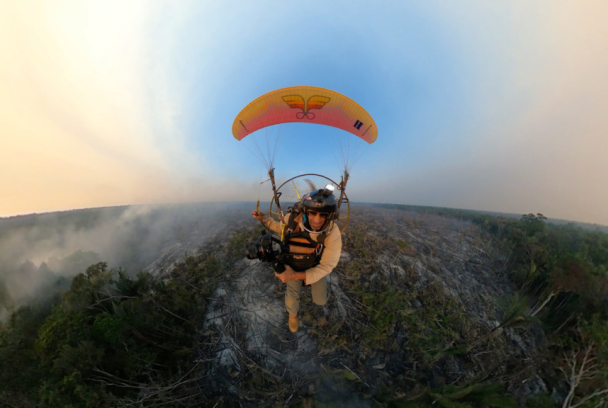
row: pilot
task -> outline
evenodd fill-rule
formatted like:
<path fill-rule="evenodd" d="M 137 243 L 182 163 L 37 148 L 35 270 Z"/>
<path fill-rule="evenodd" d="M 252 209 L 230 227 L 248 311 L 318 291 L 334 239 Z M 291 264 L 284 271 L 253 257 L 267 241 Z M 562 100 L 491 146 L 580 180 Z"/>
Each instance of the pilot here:
<path fill-rule="evenodd" d="M 313 191 L 303 196 L 300 201 L 294 206 L 294 210 L 285 216 L 282 223 L 266 217 L 260 212 L 252 211 L 253 217 L 263 222 L 272 230 L 282 235 L 284 244 L 289 245 L 289 252 L 284 256 L 285 270 L 282 274 L 274 273 L 280 280 L 287 285 L 285 296 L 285 306 L 289 314 L 288 325 L 291 332 L 297 332 L 299 326 L 298 315 L 300 295 L 303 284 L 311 286 L 312 298 L 314 303 L 320 306 L 325 305 L 328 299 L 328 288 L 327 277 L 337 265 L 340 258 L 342 245 L 340 228 L 335 224 L 338 214 L 338 204 L 333 192 L 333 186 L 329 185 L 322 189 Z"/>

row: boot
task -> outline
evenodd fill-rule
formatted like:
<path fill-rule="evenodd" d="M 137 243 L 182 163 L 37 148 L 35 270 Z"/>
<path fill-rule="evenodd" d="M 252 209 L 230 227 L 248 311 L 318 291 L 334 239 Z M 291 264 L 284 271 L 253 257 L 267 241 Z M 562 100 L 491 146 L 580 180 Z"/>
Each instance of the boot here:
<path fill-rule="evenodd" d="M 299 325 L 297 314 L 289 314 L 289 319 L 288 323 L 290 331 L 294 333 L 297 332 Z"/>
<path fill-rule="evenodd" d="M 325 305 L 318 308 L 318 316 L 317 323 L 319 326 L 323 326 L 327 323 L 329 315 L 328 307 Z"/>

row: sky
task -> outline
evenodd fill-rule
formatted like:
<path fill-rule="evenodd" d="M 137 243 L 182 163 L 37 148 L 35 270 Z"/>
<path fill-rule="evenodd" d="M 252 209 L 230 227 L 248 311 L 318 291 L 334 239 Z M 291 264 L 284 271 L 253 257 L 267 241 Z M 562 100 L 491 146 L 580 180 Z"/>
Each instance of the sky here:
<path fill-rule="evenodd" d="M 358 148 L 347 191 L 351 201 L 422 205 L 517 213 L 541 213 L 549 217 L 608 225 L 608 24 L 608 4 L 604 1 L 461 1 L 309 2 L 259 1 L 254 2 L 168 1 L 0 1 L 0 217 L 27 213 L 130 204 L 270 199 L 265 167 L 256 153 L 256 143 L 264 150 L 268 139 L 279 142 L 274 165 L 278 183 L 302 173 L 319 173 L 336 180 L 342 176 L 340 141 Z M 266 92 L 298 84 L 329 88 L 355 100 L 374 117 L 380 135 L 371 146 L 340 130 L 316 125 L 286 124 L 261 130 L 238 143 L 231 134 L 232 122 L 242 107 Z"/>

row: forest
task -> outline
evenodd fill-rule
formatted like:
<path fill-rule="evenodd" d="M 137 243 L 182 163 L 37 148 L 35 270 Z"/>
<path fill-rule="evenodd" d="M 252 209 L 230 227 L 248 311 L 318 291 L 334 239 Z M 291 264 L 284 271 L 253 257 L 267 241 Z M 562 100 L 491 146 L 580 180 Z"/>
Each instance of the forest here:
<path fill-rule="evenodd" d="M 435 286 L 422 286 L 411 296 L 407 280 L 382 283 L 370 277 L 380 266 L 378 254 L 385 250 L 396 256 L 415 257 L 424 250 L 406 237 L 390 241 L 371 233 L 362 221 L 352 223 L 343 240 L 351 261 L 336 268 L 343 289 L 354 306 L 351 318 L 322 327 L 310 323 L 321 354 L 340 361 L 342 366 L 325 365 L 324 378 L 281 377 L 257 361 L 255 356 L 243 352 L 239 372 L 228 371 L 220 378 L 214 352 L 222 337 L 220 329 L 202 325 L 220 283 L 242 269 L 244 245 L 259 235 L 258 227 L 246 227 L 231 233 L 227 240 L 210 240 L 194 254 L 187 254 L 163 274 L 133 273 L 97 260 L 68 281 L 64 277 L 49 283 L 48 296 L 41 296 L 26 305 L 10 307 L 0 329 L 0 407 L 253 406 L 345 406 L 312 388 L 325 386 L 327 377 L 342 384 L 340 390 L 357 395 L 360 406 L 408 407 L 603 407 L 608 405 L 608 234 L 571 225 L 551 225 L 542 214 L 525 214 L 518 219 L 457 210 L 388 205 L 376 205 L 377 210 L 408 214 L 409 227 L 425 214 L 472 224 L 490 237 L 489 245 L 506 253 L 506 276 L 518 290 L 505 308 L 498 327 L 472 330 L 472 323 L 457 301 Z M 491 352 L 498 347 L 500 333 L 507 330 L 536 331 L 539 344 L 526 362 L 489 356 L 483 369 L 463 379 L 449 380 L 448 374 L 437 375 L 451 361 L 472 361 L 472 356 Z M 516 372 L 532 369 L 542 379 L 545 389 L 526 397 L 514 391 Z M 373 373 L 390 368 L 394 374 L 388 380 Z M 233 377 L 237 392 L 221 385 Z M 360 367 L 346 355 L 359 354 Z M 7 295 L 0 285 L 0 297 Z M 376 358 L 387 355 L 384 363 Z"/>

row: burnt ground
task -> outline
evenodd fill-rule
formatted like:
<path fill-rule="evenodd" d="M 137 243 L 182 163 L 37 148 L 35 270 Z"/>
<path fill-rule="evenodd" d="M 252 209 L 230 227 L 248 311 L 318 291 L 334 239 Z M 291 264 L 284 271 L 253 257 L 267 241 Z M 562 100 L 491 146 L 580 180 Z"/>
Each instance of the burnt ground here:
<path fill-rule="evenodd" d="M 502 325 L 513 303 L 514 287 L 509 281 L 509 254 L 478 227 L 469 222 L 438 215 L 354 205 L 349 226 L 344 235 L 342 261 L 330 276 L 330 300 L 325 307 L 312 304 L 309 287 L 303 290 L 300 311 L 300 330 L 294 334 L 288 331 L 283 286 L 269 266 L 258 261 L 243 259 L 227 271 L 208 306 L 201 332 L 200 360 L 208 369 L 202 385 L 206 393 L 202 404 L 210 406 L 387 406 L 393 401 L 413 400 L 435 388 L 450 384 L 461 385 L 488 382 L 502 383 L 504 391 L 520 400 L 543 390 L 545 386 L 535 372 L 534 355 L 542 339 L 542 330 L 533 326 Z"/>

